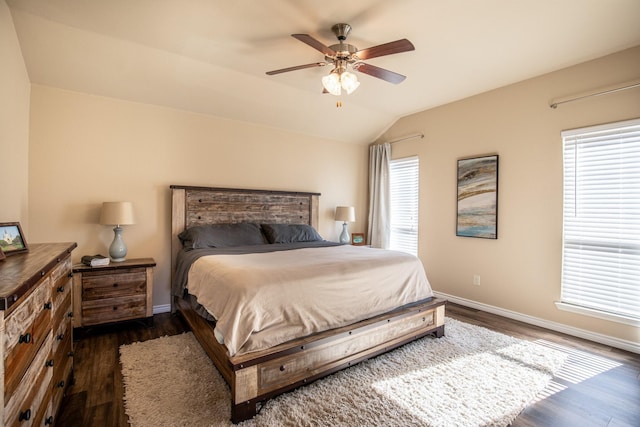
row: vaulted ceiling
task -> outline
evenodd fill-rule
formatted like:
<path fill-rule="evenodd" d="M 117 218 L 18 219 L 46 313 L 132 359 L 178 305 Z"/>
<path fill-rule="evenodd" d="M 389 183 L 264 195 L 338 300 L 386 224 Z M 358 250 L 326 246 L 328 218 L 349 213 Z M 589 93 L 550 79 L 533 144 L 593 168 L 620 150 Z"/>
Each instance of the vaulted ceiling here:
<path fill-rule="evenodd" d="M 372 141 L 402 116 L 417 112 L 632 47 L 640 44 L 640 0 L 322 0 L 6 0 L 10 8 L 31 82 L 75 91 L 170 107 L 263 125 L 334 140 L 364 144 Z M 343 21 L 354 27 L 347 41 L 361 49 L 404 38 L 415 44 L 415 51 L 371 59 L 365 62 L 408 76 L 406 80 L 397 86 L 358 72 L 361 85 L 354 93 L 338 97 L 322 93 L 321 77 L 329 73 L 331 66 L 300 70 L 268 77 L 265 71 L 322 61 L 324 55 L 290 36 L 295 33 L 308 34 L 327 45 L 337 43 L 330 26 Z"/>

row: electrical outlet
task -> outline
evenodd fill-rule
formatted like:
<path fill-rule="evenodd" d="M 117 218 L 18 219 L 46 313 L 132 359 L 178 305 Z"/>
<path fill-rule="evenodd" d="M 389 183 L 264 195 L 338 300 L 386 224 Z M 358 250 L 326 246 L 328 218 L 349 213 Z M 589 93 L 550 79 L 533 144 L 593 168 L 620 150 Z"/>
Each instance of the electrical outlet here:
<path fill-rule="evenodd" d="M 477 274 L 473 276 L 473 285 L 480 286 L 481 282 L 480 275 L 477 275 Z"/>

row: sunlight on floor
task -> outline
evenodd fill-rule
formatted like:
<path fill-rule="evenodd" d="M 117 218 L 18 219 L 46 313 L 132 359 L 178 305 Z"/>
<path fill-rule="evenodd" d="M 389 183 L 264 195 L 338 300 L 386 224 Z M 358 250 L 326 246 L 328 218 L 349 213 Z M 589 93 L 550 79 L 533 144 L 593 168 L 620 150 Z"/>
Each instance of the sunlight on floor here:
<path fill-rule="evenodd" d="M 566 382 L 573 384 L 577 384 L 610 370 L 622 366 L 622 364 L 587 352 L 571 348 L 555 343 L 543 340 L 533 341 L 542 346 L 567 354 L 568 358 L 549 385 L 538 395 L 535 401 L 539 401 L 569 388 L 561 383 Z"/>
<path fill-rule="evenodd" d="M 490 349 L 477 353 L 461 355 L 426 369 L 404 373 L 372 384 L 375 392 L 394 402 L 417 419 L 428 421 L 430 425 L 481 425 L 502 420 L 506 422 L 513 419 L 526 405 L 546 387 L 554 371 L 560 368 L 566 357 L 564 353 L 556 351 L 526 341 L 512 345 Z"/>

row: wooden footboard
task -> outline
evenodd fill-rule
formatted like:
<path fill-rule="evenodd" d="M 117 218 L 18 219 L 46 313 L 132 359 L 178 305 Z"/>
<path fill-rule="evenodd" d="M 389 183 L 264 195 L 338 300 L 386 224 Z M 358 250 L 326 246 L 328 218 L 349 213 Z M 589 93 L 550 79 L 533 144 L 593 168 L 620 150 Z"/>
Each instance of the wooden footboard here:
<path fill-rule="evenodd" d="M 427 335 L 441 337 L 444 333 L 445 300 L 435 299 L 385 314 L 351 325 L 291 341 L 267 350 L 238 356 L 230 357 L 225 347 L 216 341 L 211 324 L 193 311 L 183 299 L 176 299 L 176 306 L 202 346 L 231 388 L 232 398 L 232 422 L 236 423 L 252 418 L 265 400 L 298 387 Z"/>

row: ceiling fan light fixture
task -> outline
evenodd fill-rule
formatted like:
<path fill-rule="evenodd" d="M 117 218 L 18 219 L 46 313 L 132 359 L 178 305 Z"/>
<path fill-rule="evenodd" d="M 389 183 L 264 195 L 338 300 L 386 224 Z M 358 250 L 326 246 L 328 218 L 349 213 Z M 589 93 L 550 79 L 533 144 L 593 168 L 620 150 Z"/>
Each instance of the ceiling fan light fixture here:
<path fill-rule="evenodd" d="M 357 89 L 360 84 L 355 74 L 348 72 L 343 72 L 340 77 L 342 87 L 347 91 L 347 94 L 350 94 Z"/>
<path fill-rule="evenodd" d="M 341 79 L 339 75 L 334 69 L 330 74 L 322 78 L 322 83 L 325 89 L 331 94 L 337 96 L 341 95 Z"/>
<path fill-rule="evenodd" d="M 398 84 L 405 80 L 406 76 L 372 65 L 360 61 L 415 50 L 413 45 L 408 39 L 402 39 L 363 49 L 359 49 L 355 46 L 345 42 L 351 29 L 351 25 L 340 23 L 333 26 L 332 30 L 340 43 L 328 46 L 307 34 L 292 34 L 293 37 L 322 53 L 324 57 L 324 61 L 280 69 L 266 72 L 267 75 L 272 75 L 333 64 L 334 68 L 329 75 L 322 78 L 322 82 L 326 93 L 327 92 L 339 97 L 343 88 L 349 95 L 360 86 L 357 77 L 346 69 L 350 69 L 394 84 Z"/>
<path fill-rule="evenodd" d="M 335 68 L 330 74 L 322 78 L 322 84 L 327 91 L 333 95 L 337 96 L 341 95 L 342 88 L 349 94 L 356 90 L 360 84 L 357 79 L 356 75 L 347 71 L 340 71 L 344 69 Z"/>

